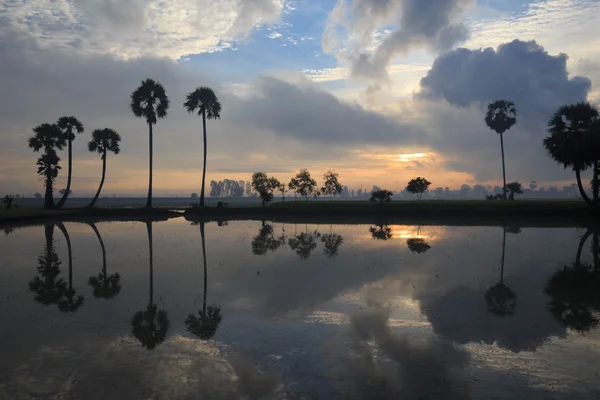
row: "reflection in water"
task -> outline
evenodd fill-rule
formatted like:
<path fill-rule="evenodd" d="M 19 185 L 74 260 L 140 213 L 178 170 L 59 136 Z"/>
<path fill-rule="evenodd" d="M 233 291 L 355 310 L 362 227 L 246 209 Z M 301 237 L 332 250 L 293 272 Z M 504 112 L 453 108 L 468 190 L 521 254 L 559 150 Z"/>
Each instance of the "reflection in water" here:
<path fill-rule="evenodd" d="M 149 280 L 149 302 L 146 309 L 135 313 L 131 321 L 132 327 L 132 333 L 140 342 L 142 346 L 150 350 L 155 348 L 164 341 L 170 327 L 170 323 L 168 317 L 168 313 L 164 310 L 159 310 L 153 301 L 153 251 L 152 228 L 152 222 L 148 221 L 146 223 L 148 236 L 149 250 L 150 282 Z"/>
<path fill-rule="evenodd" d="M 253 239 L 251 243 L 252 251 L 254 255 L 265 255 L 269 251 L 274 251 L 278 249 L 286 240 L 274 237 L 274 232 L 273 225 L 264 223 L 266 221 L 262 221 L 261 227 L 258 234 Z"/>
<path fill-rule="evenodd" d="M 505 316 L 514 314 L 516 306 L 516 293 L 503 283 L 505 258 L 506 238 L 507 228 L 503 227 L 502 257 L 501 260 L 500 281 L 495 285 L 486 291 L 485 298 L 489 311 L 497 316 Z M 516 232 L 521 233 L 519 228 Z"/>
<path fill-rule="evenodd" d="M 29 286 L 30 290 L 36 293 L 35 301 L 45 305 L 58 304 L 62 298 L 66 290 L 66 284 L 62 278 L 57 279 L 61 271 L 60 267 L 62 263 L 59 259 L 54 244 L 54 224 L 47 224 L 44 226 L 46 243 L 45 246 L 45 252 L 42 256 L 38 257 L 38 265 L 37 267 L 38 275 L 29 282 Z"/>
<path fill-rule="evenodd" d="M 204 222 L 200 222 L 200 229 L 202 245 L 202 249 L 204 272 L 203 308 L 198 313 L 198 317 L 193 314 L 189 314 L 185 321 L 186 326 L 188 331 L 203 340 L 208 340 L 214 336 L 221 322 L 222 318 L 219 305 L 209 305 L 207 308 L 207 270 Z"/>
<path fill-rule="evenodd" d="M 121 277 L 119 273 L 111 274 L 109 275 L 107 272 L 106 251 L 104 243 L 99 231 L 94 223 L 88 223 L 93 230 L 100 244 L 102 252 L 102 271 L 96 276 L 89 276 L 88 283 L 92 288 L 94 297 L 106 299 L 111 299 L 120 293 L 121 289 L 120 281 Z"/>
<path fill-rule="evenodd" d="M 330 234 L 325 234 L 321 236 L 321 240 L 324 245 L 324 253 L 326 257 L 331 258 L 338 256 L 340 246 L 343 244 L 343 238 L 341 235 L 334 233 L 328 233 Z"/>
<path fill-rule="evenodd" d="M 73 285 L 73 265 L 72 248 L 69 234 L 63 223 L 58 223 L 57 225 L 63 234 L 67 243 L 69 270 L 69 281 L 67 290 L 64 293 L 64 297 L 59 301 L 58 306 L 61 311 L 75 313 L 84 303 L 84 296 L 78 295 Z"/>
<path fill-rule="evenodd" d="M 549 280 L 545 290 L 551 299 L 547 307 L 555 318 L 567 327 L 582 333 L 586 332 L 598 326 L 600 311 L 600 266 L 598 262 L 598 232 L 593 232 L 592 250 L 594 265 L 587 263 L 581 263 L 581 250 L 592 232 L 590 229 L 581 239 L 579 244 L 575 263 L 570 267 L 565 266 L 553 274 Z"/>
<path fill-rule="evenodd" d="M 13 232 L 13 228 L 11 227 L 4 227 L 3 230 L 6 236 L 7 235 L 8 235 L 12 233 Z"/>
<path fill-rule="evenodd" d="M 432 248 L 424 238 L 420 237 L 420 225 L 418 225 L 416 237 L 407 239 L 407 246 L 410 251 L 418 254 L 422 254 L 426 252 Z"/>
<path fill-rule="evenodd" d="M 321 235 L 316 231 L 311 233 L 305 232 L 296 235 L 288 240 L 288 243 L 290 247 L 301 259 L 305 260 L 309 258 L 312 252 L 317 246 L 317 240 Z"/>
<path fill-rule="evenodd" d="M 373 239 L 382 240 L 387 240 L 392 238 L 393 236 L 391 232 L 391 227 L 390 227 L 386 224 L 377 224 L 376 226 L 372 227 L 369 228 L 369 230 L 373 238 Z"/>

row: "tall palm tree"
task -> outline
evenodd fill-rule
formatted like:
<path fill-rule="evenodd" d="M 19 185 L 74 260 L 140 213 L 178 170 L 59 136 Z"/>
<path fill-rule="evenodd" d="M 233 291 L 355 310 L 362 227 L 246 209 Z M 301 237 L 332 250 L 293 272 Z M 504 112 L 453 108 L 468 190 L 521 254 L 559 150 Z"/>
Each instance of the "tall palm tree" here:
<path fill-rule="evenodd" d="M 74 313 L 84 304 L 84 297 L 80 295 L 77 295 L 76 291 L 73 287 L 73 265 L 72 248 L 69 234 L 62 222 L 58 222 L 57 225 L 63 234 L 67 243 L 69 266 L 69 279 L 68 288 L 65 290 L 64 297 L 59 301 L 58 306 L 61 311 Z"/>
<path fill-rule="evenodd" d="M 503 282 L 503 278 L 505 258 L 506 236 L 507 231 L 506 227 L 503 227 L 503 236 L 502 251 L 501 266 L 500 279 L 498 283 L 486 291 L 485 298 L 488 305 L 488 310 L 498 316 L 505 316 L 514 314 L 516 307 L 516 294 L 507 286 Z"/>
<path fill-rule="evenodd" d="M 108 128 L 103 129 L 97 129 L 92 132 L 92 140 L 88 142 L 88 150 L 91 152 L 98 152 L 101 156 L 103 162 L 101 182 L 95 196 L 88 207 L 94 207 L 98 199 L 102 189 L 105 178 L 106 168 L 106 162 L 107 152 L 110 151 L 118 155 L 120 151 L 119 143 L 121 139 L 120 135 L 115 131 Z"/>
<path fill-rule="evenodd" d="M 144 118 L 149 128 L 149 184 L 147 201 L 146 205 L 147 209 L 152 207 L 152 180 L 153 158 L 153 126 L 158 120 L 166 117 L 169 106 L 169 100 L 163 86 L 158 82 L 151 79 L 145 79 L 141 84 L 131 95 L 131 100 L 130 107 L 134 115 L 140 118 Z"/>
<path fill-rule="evenodd" d="M 170 323 L 168 317 L 168 313 L 164 310 L 159 310 L 153 301 L 153 251 L 152 228 L 152 224 L 149 220 L 146 224 L 148 234 L 149 250 L 150 279 L 149 284 L 150 288 L 149 292 L 149 302 L 145 310 L 139 311 L 135 313 L 132 319 L 132 333 L 140 342 L 142 346 L 150 350 L 155 348 L 165 340 L 170 327 Z"/>
<path fill-rule="evenodd" d="M 485 122 L 488 127 L 500 135 L 502 160 L 503 180 L 503 199 L 506 200 L 506 182 L 505 161 L 503 139 L 503 133 L 510 129 L 517 121 L 517 112 L 513 102 L 504 100 L 497 100 L 487 105 L 487 112 L 485 118 Z"/>
<path fill-rule="evenodd" d="M 38 170 L 38 174 L 45 176 L 45 187 L 46 185 L 44 208 L 54 208 L 53 189 L 53 184 L 58 174 L 59 167 L 58 164 L 60 159 L 56 153 L 56 149 L 62 150 L 65 145 L 65 138 L 60 129 L 56 124 L 51 124 L 45 123 L 33 128 L 35 135 L 28 139 L 28 145 L 34 152 L 38 152 L 43 148 L 44 154 L 37 160 Z"/>
<path fill-rule="evenodd" d="M 198 316 L 191 313 L 186 318 L 185 323 L 189 332 L 203 340 L 207 340 L 213 337 L 217 330 L 223 317 L 220 312 L 220 306 L 216 305 L 207 305 L 207 265 L 206 258 L 205 237 L 204 222 L 200 222 L 200 230 L 201 236 L 204 271 L 204 281 L 203 302 L 203 306 L 202 310 L 198 311 Z"/>
<path fill-rule="evenodd" d="M 56 208 L 62 208 L 70 193 L 72 173 L 72 142 L 75 138 L 75 133 L 80 134 L 84 132 L 83 124 L 76 118 L 72 116 L 68 117 L 64 116 L 59 119 L 56 125 L 59 127 L 65 139 L 68 143 L 68 172 L 67 185 L 63 196 L 56 205 Z"/>
<path fill-rule="evenodd" d="M 213 90 L 207 87 L 198 87 L 196 90 L 186 96 L 186 102 L 184 103 L 184 107 L 190 114 L 197 110 L 197 114 L 202 116 L 203 130 L 204 154 L 203 170 L 201 191 L 200 200 L 200 206 L 203 207 L 205 203 L 205 182 L 207 158 L 207 144 L 206 123 L 206 119 L 220 119 L 221 105 Z"/>
<path fill-rule="evenodd" d="M 44 305 L 58 304 L 62 298 L 66 289 L 66 285 L 63 279 L 58 277 L 60 274 L 60 267 L 61 263 L 55 249 L 53 236 L 54 234 L 54 224 L 47 224 L 44 226 L 46 242 L 44 255 L 38 257 L 38 264 L 37 268 L 38 274 L 29 283 L 30 290 L 36 293 L 35 301 Z"/>
<path fill-rule="evenodd" d="M 111 274 L 112 275 L 107 274 L 106 251 L 105 246 L 99 231 L 94 223 L 88 223 L 93 230 L 100 244 L 102 251 L 102 271 L 96 276 L 89 276 L 88 283 L 92 288 L 94 297 L 106 299 L 111 299 L 120 293 L 121 289 L 120 281 L 121 277 L 119 273 Z"/>
<path fill-rule="evenodd" d="M 553 115 L 548 124 L 548 129 L 549 136 L 543 140 L 543 144 L 551 158 L 558 163 L 563 165 L 565 169 L 570 165 L 575 173 L 578 187 L 581 195 L 587 204 L 592 203 L 583 186 L 581 179 L 581 172 L 591 166 L 590 154 L 589 130 L 590 126 L 598 116 L 598 111 L 588 103 L 580 103 L 571 105 L 564 105 L 559 108 L 557 112 Z"/>

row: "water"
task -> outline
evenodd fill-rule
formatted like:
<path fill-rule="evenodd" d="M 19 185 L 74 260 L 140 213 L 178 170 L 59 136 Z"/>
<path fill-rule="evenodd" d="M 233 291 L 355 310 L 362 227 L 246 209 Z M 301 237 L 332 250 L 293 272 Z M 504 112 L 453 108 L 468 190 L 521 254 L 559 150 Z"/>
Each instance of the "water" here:
<path fill-rule="evenodd" d="M 182 218 L 148 224 L 138 222 L 70 223 L 15 229 L 0 240 L 0 399 L 40 398 L 57 399 L 395 399 L 600 399 L 600 331 L 597 326 L 600 291 L 591 248 L 595 238 L 584 230 L 572 228 L 508 228 L 496 227 L 325 225 L 299 225 L 253 222 L 195 225 Z M 580 269 L 552 275 L 575 262 L 579 253 Z M 205 280 L 201 230 L 205 230 L 206 286 Z M 69 267 L 67 232 L 73 257 Z M 149 249 L 148 226 L 153 236 Z"/>

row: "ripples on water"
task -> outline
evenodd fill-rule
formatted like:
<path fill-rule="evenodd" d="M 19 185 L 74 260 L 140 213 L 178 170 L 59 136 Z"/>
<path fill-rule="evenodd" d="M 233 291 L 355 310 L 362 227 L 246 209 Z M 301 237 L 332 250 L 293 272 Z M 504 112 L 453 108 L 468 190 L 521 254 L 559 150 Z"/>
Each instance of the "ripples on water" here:
<path fill-rule="evenodd" d="M 466 227 L 375 225 L 298 225 L 264 222 L 241 222 L 193 224 L 181 218 L 162 222 L 67 223 L 9 230 L 0 241 L 0 399 L 37 398 L 112 399 L 161 398 L 246 399 L 432 399 L 600 399 L 600 355 L 598 321 L 600 306 L 600 280 L 597 233 L 575 228 Z"/>

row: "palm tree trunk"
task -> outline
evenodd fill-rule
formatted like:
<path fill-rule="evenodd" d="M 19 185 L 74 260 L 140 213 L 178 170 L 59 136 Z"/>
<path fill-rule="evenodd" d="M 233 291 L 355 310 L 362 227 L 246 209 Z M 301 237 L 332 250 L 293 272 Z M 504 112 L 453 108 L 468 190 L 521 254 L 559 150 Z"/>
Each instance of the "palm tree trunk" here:
<path fill-rule="evenodd" d="M 44 226 L 45 230 L 46 248 L 46 259 L 48 263 L 51 258 L 51 255 L 53 244 L 54 224 L 45 224 Z"/>
<path fill-rule="evenodd" d="M 152 227 L 152 222 L 146 222 L 146 226 L 148 235 L 149 253 L 149 257 L 150 277 L 149 286 L 150 290 L 149 297 L 149 304 L 153 306 L 153 250 Z"/>
<path fill-rule="evenodd" d="M 203 303 L 203 315 L 206 315 L 207 293 L 207 265 L 206 258 L 205 237 L 204 222 L 200 222 L 200 229 L 202 245 L 202 250 L 204 270 L 204 282 Z"/>
<path fill-rule="evenodd" d="M 106 166 L 106 161 L 107 151 L 105 147 L 104 152 L 102 157 L 103 163 L 101 181 L 98 189 L 92 201 L 88 206 L 90 208 L 94 207 L 98 199 L 102 189 L 105 178 Z"/>
<path fill-rule="evenodd" d="M 592 250 L 593 259 L 594 271 L 599 271 L 600 269 L 599 256 L 599 233 L 594 231 L 593 235 Z"/>
<path fill-rule="evenodd" d="M 202 182 L 200 202 L 200 206 L 203 207 L 205 204 L 205 180 L 207 160 L 207 145 L 206 122 L 206 112 L 204 106 L 202 110 L 203 133 L 204 155 L 203 167 Z"/>
<path fill-rule="evenodd" d="M 66 190 L 59 202 L 57 203 L 56 208 L 61 209 L 66 201 L 69 195 L 70 191 L 72 174 L 72 141 L 69 135 L 68 148 L 68 173 Z"/>
<path fill-rule="evenodd" d="M 580 240 L 578 247 L 576 256 L 576 260 L 575 262 L 577 266 L 579 266 L 581 262 L 581 254 L 585 243 L 589 237 L 592 233 L 592 229 L 588 229 L 585 234 L 584 234 Z"/>
<path fill-rule="evenodd" d="M 67 244 L 68 253 L 69 275 L 69 289 L 71 292 L 72 288 L 73 273 L 72 256 L 72 248 L 71 244 L 70 237 L 66 228 L 62 222 L 58 222 L 60 223 L 57 223 L 58 228 L 60 229 L 64 236 Z"/>
<path fill-rule="evenodd" d="M 501 265 L 500 284 L 503 284 L 503 277 L 505 260 L 505 256 L 506 236 L 506 227 L 503 227 L 503 237 L 502 252 Z"/>
<path fill-rule="evenodd" d="M 507 200 L 506 191 L 506 181 L 505 162 L 504 150 L 503 139 L 503 135 L 504 134 L 500 133 L 501 149 L 502 160 L 503 180 L 503 200 Z"/>
<path fill-rule="evenodd" d="M 152 124 L 148 122 L 149 130 L 149 182 L 148 195 L 147 199 L 146 208 L 152 208 L 152 191 L 153 169 L 153 139 Z"/>
<path fill-rule="evenodd" d="M 106 283 L 107 273 L 106 252 L 104 243 L 99 231 L 94 223 L 88 223 L 93 230 L 96 235 L 99 242 L 101 246 L 102 252 L 102 265 L 103 265 L 102 269 L 105 281 Z"/>
<path fill-rule="evenodd" d="M 53 187 L 53 183 L 52 178 L 48 175 L 52 172 L 49 170 L 47 171 L 46 172 L 46 177 L 45 182 L 46 186 L 45 191 L 45 197 L 44 208 L 49 209 L 50 209 L 54 208 Z"/>
<path fill-rule="evenodd" d="M 592 202 L 586 192 L 582 184 L 581 177 L 581 173 L 580 169 L 575 169 L 576 179 L 579 190 L 582 197 L 587 204 L 592 204 Z"/>
<path fill-rule="evenodd" d="M 593 174 L 592 186 L 593 190 L 593 197 L 594 203 L 596 203 L 600 202 L 600 196 L 599 198 L 600 190 L 600 183 L 599 179 L 600 171 L 600 163 L 596 162 L 594 163 Z"/>

